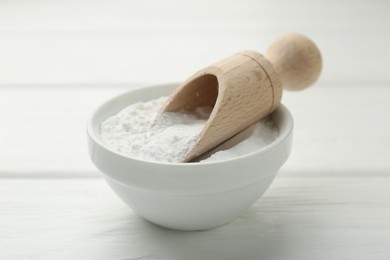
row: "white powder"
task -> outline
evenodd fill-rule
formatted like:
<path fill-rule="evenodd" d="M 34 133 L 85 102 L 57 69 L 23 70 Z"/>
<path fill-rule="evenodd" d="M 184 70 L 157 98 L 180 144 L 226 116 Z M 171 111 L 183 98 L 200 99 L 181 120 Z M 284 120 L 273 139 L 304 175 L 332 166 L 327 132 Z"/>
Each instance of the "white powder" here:
<path fill-rule="evenodd" d="M 125 108 L 118 113 L 106 119 L 100 126 L 100 135 L 103 143 L 112 149 L 128 156 L 150 161 L 169 162 L 180 162 L 188 151 L 193 147 L 211 111 L 211 108 L 203 107 L 198 109 L 194 112 L 163 113 L 155 123 L 155 119 L 162 106 L 166 101 L 166 96 L 152 101 L 135 103 Z M 245 154 L 253 152 L 270 143 L 278 136 L 278 131 L 272 121 L 263 120 L 257 123 L 254 131 L 249 137 L 233 147 L 227 150 L 218 152 L 201 162 L 209 162 L 230 159 Z"/>
<path fill-rule="evenodd" d="M 269 119 L 263 119 L 255 124 L 252 134 L 242 141 L 234 146 L 226 150 L 219 151 L 211 155 L 210 157 L 203 160 L 200 162 L 212 162 L 224 160 L 236 157 L 254 152 L 269 144 L 278 137 L 279 133 L 278 129 L 275 125 L 274 122 Z"/>

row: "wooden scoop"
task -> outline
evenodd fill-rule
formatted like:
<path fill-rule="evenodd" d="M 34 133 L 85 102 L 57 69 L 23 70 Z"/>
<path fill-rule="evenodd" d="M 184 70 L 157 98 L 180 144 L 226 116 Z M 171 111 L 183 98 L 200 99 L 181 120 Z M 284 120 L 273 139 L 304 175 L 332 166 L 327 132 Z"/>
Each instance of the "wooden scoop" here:
<path fill-rule="evenodd" d="M 188 162 L 222 143 L 271 113 L 280 105 L 282 94 L 282 87 L 291 90 L 300 90 L 308 87 L 316 81 L 319 76 L 322 65 L 320 52 L 314 43 L 305 36 L 297 34 L 287 34 L 274 41 L 266 52 L 266 57 L 255 51 L 242 51 L 215 63 L 199 71 L 193 75 L 177 88 L 175 92 L 171 95 L 161 112 L 176 112 L 182 110 L 187 110 L 191 111 L 200 106 L 213 106 L 213 111 L 200 134 L 194 147 L 185 156 L 183 162 Z"/>

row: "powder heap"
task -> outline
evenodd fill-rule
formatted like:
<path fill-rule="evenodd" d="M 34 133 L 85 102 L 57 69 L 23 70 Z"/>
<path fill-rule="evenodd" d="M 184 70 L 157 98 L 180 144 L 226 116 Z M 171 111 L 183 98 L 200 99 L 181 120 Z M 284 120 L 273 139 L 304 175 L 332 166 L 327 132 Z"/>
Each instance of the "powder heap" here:
<path fill-rule="evenodd" d="M 166 101 L 166 96 L 158 99 L 133 104 L 125 108 L 115 115 L 111 116 L 101 123 L 100 128 L 100 133 L 101 139 L 105 145 L 127 156 L 133 157 L 148 161 L 169 162 L 181 162 L 184 157 L 193 147 L 211 112 L 212 107 L 199 107 L 193 112 L 167 112 L 163 113 L 155 120 L 162 106 Z M 224 160 L 253 152 L 270 143 L 278 136 L 278 130 L 271 120 L 262 120 L 257 123 L 254 131 L 247 139 L 227 150 L 217 152 L 201 162 L 210 162 Z"/>

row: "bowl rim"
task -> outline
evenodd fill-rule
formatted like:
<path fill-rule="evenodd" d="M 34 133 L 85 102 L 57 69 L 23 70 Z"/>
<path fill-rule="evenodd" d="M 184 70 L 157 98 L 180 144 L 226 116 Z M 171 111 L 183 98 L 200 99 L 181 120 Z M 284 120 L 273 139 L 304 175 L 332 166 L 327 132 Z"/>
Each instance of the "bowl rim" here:
<path fill-rule="evenodd" d="M 144 85 L 140 85 L 139 87 L 133 88 L 110 98 L 96 107 L 90 115 L 88 116 L 86 124 L 86 129 L 88 137 L 92 139 L 94 143 L 103 149 L 127 160 L 133 160 L 139 162 L 168 167 L 179 167 L 183 168 L 192 167 L 203 167 L 211 165 L 225 164 L 228 162 L 232 162 L 238 160 L 242 160 L 243 158 L 250 157 L 265 153 L 270 150 L 279 145 L 287 139 L 293 130 L 294 124 L 293 118 L 289 110 L 282 104 L 271 114 L 281 113 L 281 114 L 286 122 L 286 127 L 284 127 L 284 131 L 279 131 L 279 134 L 274 141 L 255 151 L 228 159 L 222 160 L 202 162 L 188 162 L 184 163 L 178 162 L 168 162 L 150 161 L 126 155 L 115 150 L 109 147 L 103 143 L 95 129 L 93 122 L 97 114 L 101 111 L 103 107 L 108 107 L 108 104 L 112 103 L 124 96 L 128 95 L 133 92 L 140 91 L 143 89 L 164 88 L 178 86 L 181 82 L 168 82 L 168 83 Z M 121 110 L 127 106 L 124 106 L 120 108 Z M 131 105 L 132 103 L 126 104 Z"/>

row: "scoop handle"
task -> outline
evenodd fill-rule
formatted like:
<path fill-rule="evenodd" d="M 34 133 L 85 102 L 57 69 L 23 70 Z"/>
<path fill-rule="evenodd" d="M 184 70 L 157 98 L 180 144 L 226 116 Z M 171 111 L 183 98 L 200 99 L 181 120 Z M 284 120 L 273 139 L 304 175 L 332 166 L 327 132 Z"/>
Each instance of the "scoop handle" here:
<path fill-rule="evenodd" d="M 274 41 L 269 47 L 265 55 L 272 64 L 279 76 L 281 80 L 283 88 L 289 90 L 301 90 L 306 88 L 313 84 L 319 77 L 322 67 L 322 58 L 319 50 L 315 43 L 308 38 L 300 34 L 292 33 L 284 35 Z"/>

